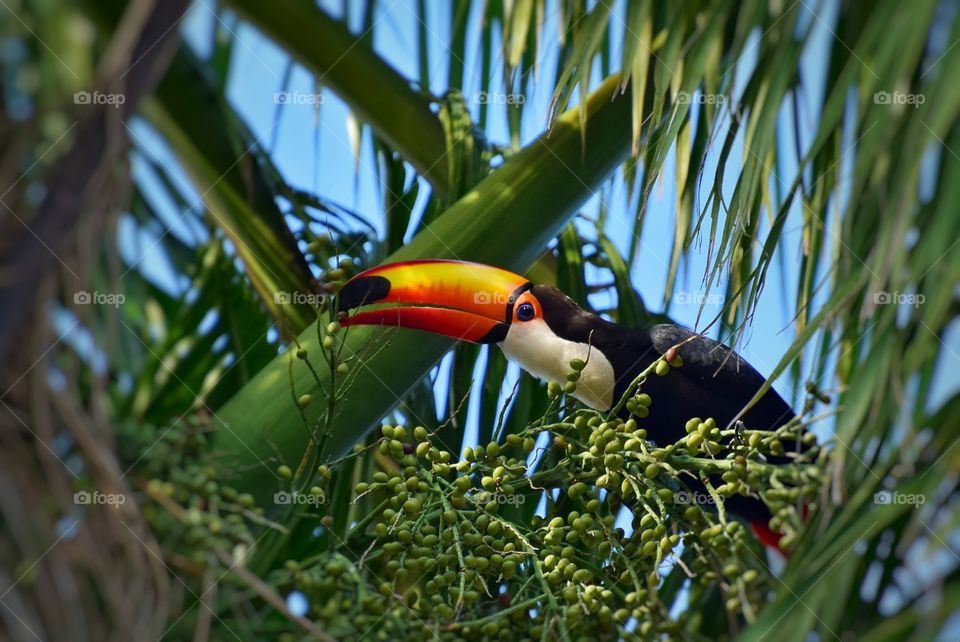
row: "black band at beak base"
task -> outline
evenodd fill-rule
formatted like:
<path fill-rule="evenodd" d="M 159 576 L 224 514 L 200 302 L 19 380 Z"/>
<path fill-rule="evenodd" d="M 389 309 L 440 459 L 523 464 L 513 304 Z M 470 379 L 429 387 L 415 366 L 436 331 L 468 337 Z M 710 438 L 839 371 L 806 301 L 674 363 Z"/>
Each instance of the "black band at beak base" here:
<path fill-rule="evenodd" d="M 376 302 L 386 297 L 390 293 L 391 283 L 387 278 L 377 275 L 371 275 L 354 279 L 343 287 L 339 293 L 339 311 L 343 312 L 358 307 Z"/>
<path fill-rule="evenodd" d="M 498 343 L 504 341 L 510 328 L 509 324 L 499 322 L 492 327 L 490 331 L 476 342 L 482 344 Z"/>

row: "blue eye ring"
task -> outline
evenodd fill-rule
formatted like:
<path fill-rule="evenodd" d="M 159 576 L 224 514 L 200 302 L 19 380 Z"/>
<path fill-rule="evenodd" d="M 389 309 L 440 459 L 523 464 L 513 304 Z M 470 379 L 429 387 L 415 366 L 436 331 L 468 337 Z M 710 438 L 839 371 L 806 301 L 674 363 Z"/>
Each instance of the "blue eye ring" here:
<path fill-rule="evenodd" d="M 529 321 L 533 319 L 535 315 L 535 307 L 530 303 L 522 303 L 517 307 L 516 316 L 517 320 L 522 321 Z"/>

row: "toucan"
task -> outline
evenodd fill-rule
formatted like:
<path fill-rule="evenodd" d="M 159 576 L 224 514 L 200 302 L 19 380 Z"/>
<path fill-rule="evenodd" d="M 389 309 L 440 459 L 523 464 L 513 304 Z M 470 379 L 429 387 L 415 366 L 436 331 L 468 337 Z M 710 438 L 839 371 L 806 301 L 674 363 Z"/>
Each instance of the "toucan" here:
<path fill-rule="evenodd" d="M 752 407 L 740 415 L 766 379 L 737 353 L 718 342 L 673 324 L 661 324 L 646 328 L 625 328 L 584 310 L 560 290 L 548 285 L 535 285 L 522 276 L 501 268 L 473 262 L 434 259 L 407 261 L 382 265 L 362 272 L 346 282 L 339 292 L 339 310 L 344 313 L 366 305 L 394 303 L 399 305 L 365 310 L 342 316 L 344 326 L 379 325 L 419 330 L 481 344 L 497 344 L 508 359 L 541 380 L 563 382 L 571 371 L 570 361 L 576 358 L 586 362 L 572 397 L 603 413 L 611 410 L 637 376 L 667 352 L 673 360 L 678 353 L 683 366 L 664 377 L 647 377 L 642 389 L 653 399 L 646 422 L 651 440 L 663 444 L 676 442 L 686 435 L 685 424 L 691 417 L 712 417 L 722 427 L 739 418 L 747 428 L 773 431 L 790 421 L 796 413 L 771 387 Z M 767 526 L 771 514 L 759 499 L 734 495 L 725 502 L 727 509 L 750 522 L 760 541 L 774 548 L 780 537 Z"/>

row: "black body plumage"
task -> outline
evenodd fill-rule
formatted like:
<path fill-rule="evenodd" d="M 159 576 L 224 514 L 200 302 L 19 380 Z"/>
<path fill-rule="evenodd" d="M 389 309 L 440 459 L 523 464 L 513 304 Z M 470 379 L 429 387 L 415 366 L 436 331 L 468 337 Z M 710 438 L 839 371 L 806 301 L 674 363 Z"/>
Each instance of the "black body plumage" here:
<path fill-rule="evenodd" d="M 624 328 L 583 310 L 560 290 L 549 286 L 538 285 L 532 290 L 543 308 L 544 319 L 555 334 L 568 340 L 585 343 L 602 352 L 612 366 L 616 377 L 614 403 L 620 399 L 632 381 L 672 347 L 676 345 L 683 366 L 671 370 L 668 375 L 647 377 L 641 390 L 652 398 L 649 416 L 641 421 L 651 440 L 659 444 L 675 443 L 686 435 L 685 426 L 690 417 L 714 418 L 718 426 L 727 427 L 765 383 L 764 377 L 736 352 L 718 342 L 676 325 L 662 324 L 646 328 Z M 740 419 L 747 429 L 773 430 L 782 426 L 796 415 L 793 410 L 772 387 Z M 769 520 L 769 512 L 759 499 L 735 496 L 725 501 L 729 510 L 751 521 Z M 689 476 L 683 480 L 696 491 L 704 488 L 701 484 Z M 787 457 L 771 458 L 772 463 L 786 462 Z M 783 444 L 788 448 L 799 449 L 799 444 Z"/>

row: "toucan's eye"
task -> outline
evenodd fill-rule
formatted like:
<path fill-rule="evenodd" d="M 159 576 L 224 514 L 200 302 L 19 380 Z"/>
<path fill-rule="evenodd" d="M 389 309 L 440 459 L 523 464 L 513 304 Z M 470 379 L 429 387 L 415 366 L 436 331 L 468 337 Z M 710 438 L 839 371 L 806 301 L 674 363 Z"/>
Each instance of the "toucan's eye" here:
<path fill-rule="evenodd" d="M 519 321 L 529 321 L 535 317 L 535 307 L 530 303 L 523 303 L 517 307 L 516 316 Z"/>

